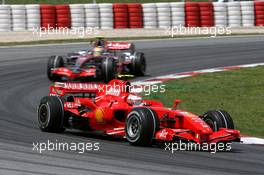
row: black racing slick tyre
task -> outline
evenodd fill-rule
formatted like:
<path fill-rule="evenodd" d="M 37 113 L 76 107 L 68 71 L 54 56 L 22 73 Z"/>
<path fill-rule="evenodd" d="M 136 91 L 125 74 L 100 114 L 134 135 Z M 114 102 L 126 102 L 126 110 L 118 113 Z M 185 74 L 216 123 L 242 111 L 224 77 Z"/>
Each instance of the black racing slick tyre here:
<path fill-rule="evenodd" d="M 146 71 L 146 61 L 144 53 L 139 52 L 138 51 L 132 61 L 132 66 L 133 74 L 137 76 L 144 76 Z"/>
<path fill-rule="evenodd" d="M 64 63 L 63 58 L 62 56 L 52 56 L 48 59 L 47 68 L 47 73 L 49 80 L 54 81 L 59 81 L 60 79 L 61 78 L 57 75 L 55 75 L 51 73 L 51 69 L 54 68 L 64 67 Z"/>
<path fill-rule="evenodd" d="M 134 108 L 128 115 L 126 120 L 125 127 L 126 138 L 131 145 L 140 146 L 149 146 L 151 145 L 156 132 L 159 128 L 159 121 L 156 112 L 149 108 Z"/>
<path fill-rule="evenodd" d="M 52 132 L 57 133 L 62 132 L 65 130 L 63 125 L 64 121 L 64 107 L 62 98 L 57 96 L 46 96 L 41 99 L 38 110 L 38 119 L 39 127 L 42 131 L 47 132 Z"/>
<path fill-rule="evenodd" d="M 209 111 L 204 114 L 202 119 L 210 126 L 213 131 L 217 131 L 220 129 L 218 128 L 223 128 L 234 129 L 234 124 L 232 118 L 229 113 L 223 110 L 212 110 L 210 111 Z"/>
<path fill-rule="evenodd" d="M 115 68 L 116 70 L 115 61 L 111 58 L 105 58 L 103 59 L 102 60 L 102 73 L 101 71 L 103 78 L 104 82 L 106 82 L 106 83 L 110 81 L 115 78 L 116 73 Z"/>

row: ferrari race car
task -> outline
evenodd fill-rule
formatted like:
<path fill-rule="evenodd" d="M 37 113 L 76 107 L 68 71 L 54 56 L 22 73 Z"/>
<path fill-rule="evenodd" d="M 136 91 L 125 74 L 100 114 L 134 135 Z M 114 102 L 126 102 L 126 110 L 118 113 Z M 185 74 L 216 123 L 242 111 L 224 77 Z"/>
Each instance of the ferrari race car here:
<path fill-rule="evenodd" d="M 240 132 L 234 129 L 234 125 L 232 119 L 228 113 L 222 110 L 213 110 L 209 111 L 204 114 L 199 116 L 189 112 L 177 109 L 177 105 L 179 104 L 179 100 L 175 100 L 173 108 L 164 107 L 162 103 L 152 100 L 143 100 L 141 97 L 130 92 L 131 88 L 130 83 L 122 80 L 111 80 L 108 84 L 90 83 L 79 83 L 57 82 L 50 87 L 50 92 L 49 96 L 43 97 L 40 102 L 38 109 L 38 119 L 40 130 L 47 132 L 62 132 L 67 128 L 72 128 L 109 135 L 125 137 L 131 145 L 146 146 L 152 145 L 154 141 L 161 142 L 181 141 L 197 143 L 227 143 L 240 140 Z"/>
<path fill-rule="evenodd" d="M 91 79 L 96 79 L 103 80 L 107 82 L 115 78 L 129 77 L 136 76 L 144 76 L 146 69 L 146 61 L 144 53 L 135 51 L 135 47 L 133 43 L 123 42 L 105 42 L 105 44 L 99 46 L 94 44 L 94 50 L 88 51 L 84 50 L 68 54 L 66 58 L 59 56 L 51 56 L 48 61 L 47 68 L 47 72 L 48 78 L 52 81 L 72 81 L 74 80 L 87 81 Z"/>

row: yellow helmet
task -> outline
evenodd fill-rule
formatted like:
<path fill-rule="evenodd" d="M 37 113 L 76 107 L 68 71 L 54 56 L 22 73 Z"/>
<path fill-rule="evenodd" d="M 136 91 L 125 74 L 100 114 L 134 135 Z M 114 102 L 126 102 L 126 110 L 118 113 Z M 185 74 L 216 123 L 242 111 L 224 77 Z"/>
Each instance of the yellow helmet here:
<path fill-rule="evenodd" d="M 103 52 L 103 48 L 101 47 L 95 47 L 93 51 L 93 56 L 101 56 Z"/>

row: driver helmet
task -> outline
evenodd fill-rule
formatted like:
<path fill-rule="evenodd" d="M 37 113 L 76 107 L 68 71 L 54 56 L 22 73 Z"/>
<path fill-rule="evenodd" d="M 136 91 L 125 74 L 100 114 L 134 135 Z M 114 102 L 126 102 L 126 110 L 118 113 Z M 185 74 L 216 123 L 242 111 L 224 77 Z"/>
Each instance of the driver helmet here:
<path fill-rule="evenodd" d="M 105 43 L 104 40 L 98 40 L 97 42 L 97 46 L 104 47 Z"/>
<path fill-rule="evenodd" d="M 138 106 L 143 104 L 143 100 L 142 97 L 135 95 L 131 94 L 127 97 L 127 101 L 129 104 L 136 105 Z"/>
<path fill-rule="evenodd" d="M 101 47 L 95 47 L 93 51 L 93 56 L 101 56 L 103 53 L 103 48 Z"/>
<path fill-rule="evenodd" d="M 95 46 L 99 47 L 98 46 L 100 47 L 104 47 L 105 45 L 104 37 L 103 36 L 99 36 L 98 35 L 97 40 L 95 44 Z"/>

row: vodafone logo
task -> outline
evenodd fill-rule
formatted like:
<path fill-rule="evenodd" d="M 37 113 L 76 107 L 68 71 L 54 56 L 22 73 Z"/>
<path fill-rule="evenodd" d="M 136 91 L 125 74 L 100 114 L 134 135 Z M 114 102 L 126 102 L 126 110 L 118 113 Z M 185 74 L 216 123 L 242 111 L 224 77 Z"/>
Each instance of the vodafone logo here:
<path fill-rule="evenodd" d="M 107 48 L 110 49 L 117 49 L 115 50 L 122 49 L 129 49 L 131 45 L 131 43 L 121 42 L 111 42 L 107 44 Z"/>

